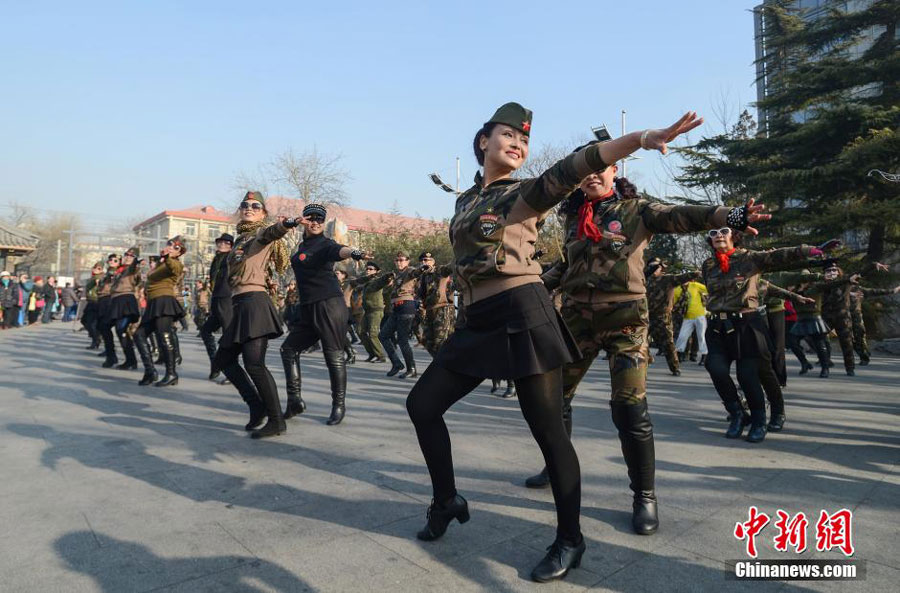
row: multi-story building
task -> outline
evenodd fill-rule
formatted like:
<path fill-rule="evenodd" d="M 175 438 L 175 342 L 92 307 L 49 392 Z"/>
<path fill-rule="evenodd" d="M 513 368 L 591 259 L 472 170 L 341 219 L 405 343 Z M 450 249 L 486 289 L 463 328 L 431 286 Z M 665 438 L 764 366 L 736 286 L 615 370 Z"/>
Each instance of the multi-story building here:
<path fill-rule="evenodd" d="M 773 0 L 766 0 L 754 9 L 754 29 L 756 64 L 757 104 L 777 90 L 780 76 L 789 60 L 780 55 L 773 59 L 766 47 L 765 39 L 767 25 L 763 8 Z M 866 9 L 873 0 L 794 0 L 790 7 L 809 24 L 825 17 L 830 9 L 837 9 L 850 13 Z M 880 34 L 884 34 L 884 27 L 872 27 L 867 31 L 852 45 L 844 50 L 850 59 L 859 59 L 872 45 Z M 869 96 L 880 92 L 880 83 L 852 89 L 848 98 Z M 757 105 L 757 135 L 764 136 L 768 133 L 768 115 L 765 110 Z M 792 115 L 797 122 L 806 121 L 811 111 L 803 110 Z M 816 60 L 815 55 L 807 59 Z"/>
<path fill-rule="evenodd" d="M 169 238 L 180 235 L 187 240 L 187 251 L 184 258 L 186 280 L 205 277 L 215 252 L 214 239 L 225 232 L 235 234 L 236 215 L 227 213 L 210 206 L 193 206 L 183 210 L 165 210 L 135 225 L 133 230 L 137 236 L 136 240 L 145 254 L 157 254 Z M 360 237 L 367 233 L 387 234 L 405 231 L 423 235 L 446 227 L 446 223 L 420 218 L 353 208 L 329 207 L 328 234 L 337 234 L 336 239 L 354 247 L 360 246 Z M 302 200 L 271 195 L 266 201 L 267 209 L 272 216 L 296 217 L 301 215 L 304 204 Z"/>

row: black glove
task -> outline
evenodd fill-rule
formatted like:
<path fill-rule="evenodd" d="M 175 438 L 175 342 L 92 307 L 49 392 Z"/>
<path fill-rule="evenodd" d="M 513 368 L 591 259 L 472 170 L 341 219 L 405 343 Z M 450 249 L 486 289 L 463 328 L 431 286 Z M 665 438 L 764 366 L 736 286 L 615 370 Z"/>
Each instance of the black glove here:
<path fill-rule="evenodd" d="M 356 261 L 359 261 L 365 258 L 365 253 L 362 251 L 358 249 L 355 249 L 351 252 L 350 257 Z"/>
<path fill-rule="evenodd" d="M 288 228 L 288 229 L 297 227 L 299 224 L 298 220 L 295 218 L 287 218 L 282 221 L 282 225 L 286 228 Z"/>
<path fill-rule="evenodd" d="M 748 215 L 750 215 L 746 204 L 743 206 L 732 208 L 727 216 L 727 226 L 736 230 L 744 231 L 749 225 Z"/>

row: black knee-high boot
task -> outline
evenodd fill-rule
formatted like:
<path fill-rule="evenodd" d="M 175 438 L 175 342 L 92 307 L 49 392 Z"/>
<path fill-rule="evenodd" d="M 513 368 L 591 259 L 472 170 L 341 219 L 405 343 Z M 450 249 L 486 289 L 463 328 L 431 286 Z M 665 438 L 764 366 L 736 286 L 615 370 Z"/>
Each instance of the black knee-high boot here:
<path fill-rule="evenodd" d="M 345 360 L 347 364 L 355 364 L 356 358 L 355 350 L 352 345 L 348 342 L 346 346 L 344 351 L 345 355 Z"/>
<path fill-rule="evenodd" d="M 299 363 L 300 353 L 294 349 L 282 346 L 280 352 L 283 364 L 286 380 L 287 403 L 285 411 L 283 415 L 284 419 L 289 419 L 304 412 L 307 407 L 301 396 L 301 373 Z"/>
<path fill-rule="evenodd" d="M 324 352 L 325 359 L 328 370 L 331 387 L 332 403 L 332 410 L 330 416 L 326 422 L 329 425 L 336 425 L 341 423 L 345 414 L 345 404 L 346 382 L 347 378 L 346 369 L 346 363 L 343 357 L 343 352 L 334 350 Z"/>
<path fill-rule="evenodd" d="M 175 357 L 175 362 L 176 366 L 181 365 L 183 361 L 181 354 L 180 347 L 180 342 L 178 337 L 178 333 L 173 326 L 169 333 L 170 333 L 172 337 L 173 349 Z"/>
<path fill-rule="evenodd" d="M 618 432 L 626 465 L 631 482 L 630 486 L 634 494 L 632 525 L 635 532 L 642 535 L 650 535 L 658 529 L 657 503 L 655 492 L 655 454 L 652 424 L 647 409 L 646 399 L 642 399 L 639 403 L 634 404 L 615 401 L 611 402 L 612 418 Z"/>
<path fill-rule="evenodd" d="M 102 365 L 103 368 L 110 368 L 116 365 L 118 362 L 112 330 L 111 326 L 105 326 L 100 331 L 104 347 L 105 362 Z"/>
<path fill-rule="evenodd" d="M 158 375 L 155 368 L 152 357 L 150 353 L 149 346 L 146 334 L 142 328 L 135 333 L 134 340 L 137 351 L 144 368 L 144 375 L 138 384 L 142 386 L 150 385 L 158 380 Z"/>
<path fill-rule="evenodd" d="M 814 336 L 812 339 L 820 364 L 820 378 L 828 378 L 830 374 L 830 367 L 833 366 L 830 356 L 829 345 L 826 337 L 822 336 Z"/>
<path fill-rule="evenodd" d="M 217 349 L 217 343 L 215 338 L 212 334 L 201 329 L 200 335 L 207 352 L 210 362 L 210 372 L 208 378 L 211 381 L 216 379 L 219 375 L 221 371 L 217 369 L 214 362 Z"/>
<path fill-rule="evenodd" d="M 550 481 L 548 469 L 546 466 L 537 474 L 526 479 L 525 484 L 527 488 L 545 488 L 550 485 Z M 571 398 L 563 398 L 563 421 L 566 432 L 570 439 L 572 434 L 572 413 Z"/>
<path fill-rule="evenodd" d="M 117 369 L 124 370 L 133 370 L 137 368 L 137 361 L 133 339 L 129 334 L 127 328 L 117 332 L 118 337 L 126 360 L 121 364 L 116 366 Z"/>
<path fill-rule="evenodd" d="M 238 391 L 242 399 L 248 406 L 250 413 L 250 417 L 249 421 L 245 426 L 245 431 L 251 431 L 261 427 L 267 418 L 266 409 L 259 395 L 255 386 L 245 370 L 241 367 L 236 358 L 222 368 L 222 371 L 226 377 Z M 212 363 L 217 367 L 218 363 Z"/>
<path fill-rule="evenodd" d="M 159 345 L 165 364 L 166 372 L 164 377 L 159 381 L 155 383 L 155 387 L 173 386 L 178 384 L 178 376 L 176 371 L 175 354 L 175 345 L 172 336 L 172 331 L 170 330 L 165 332 L 161 332 L 159 336 Z"/>

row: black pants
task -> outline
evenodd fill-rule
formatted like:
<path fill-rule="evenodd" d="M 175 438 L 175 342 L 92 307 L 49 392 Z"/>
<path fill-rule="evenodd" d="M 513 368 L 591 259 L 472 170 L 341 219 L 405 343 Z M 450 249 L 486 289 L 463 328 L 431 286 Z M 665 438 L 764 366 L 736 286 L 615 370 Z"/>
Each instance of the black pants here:
<path fill-rule="evenodd" d="M 321 340 L 323 352 L 336 351 L 343 352 L 348 343 L 347 336 L 347 330 L 349 322 L 349 310 L 346 306 L 342 297 L 333 297 L 325 300 L 299 306 L 299 314 L 296 324 L 292 326 L 290 333 L 283 343 L 282 349 L 290 349 L 301 352 L 309 348 L 317 342 Z"/>
<path fill-rule="evenodd" d="M 562 369 L 556 369 L 543 374 L 528 376 L 515 380 L 519 404 L 530 429 L 542 452 L 549 472 L 557 514 L 559 537 L 571 542 L 581 541 L 580 522 L 581 479 L 578 458 L 564 427 L 562 412 Z M 450 438 L 443 416 L 447 410 L 481 383 L 483 379 L 456 373 L 432 363 L 426 370 L 413 388 L 407 400 L 407 409 L 416 431 L 419 443 L 431 477 L 434 499 L 440 503 L 451 499 L 456 493 Z"/>
<path fill-rule="evenodd" d="M 767 399 L 770 405 L 771 414 L 784 414 L 784 403 L 781 378 L 776 371 L 776 365 L 775 358 L 777 353 L 777 349 L 774 342 L 773 333 L 769 321 L 769 314 L 765 316 L 761 316 L 761 320 L 766 326 L 770 340 L 768 341 L 769 349 L 769 358 L 770 364 L 767 365 L 762 362 L 759 366 L 759 378 Z"/>
<path fill-rule="evenodd" d="M 81 322 L 91 338 L 92 344 L 98 344 L 100 340 L 99 332 L 97 328 L 98 320 L 98 307 L 97 303 L 88 301 L 85 306 L 81 319 Z"/>
<path fill-rule="evenodd" d="M 717 319 L 711 319 L 707 329 L 706 336 L 709 352 L 707 356 L 706 368 L 720 397 L 727 408 L 734 402 L 739 402 L 737 390 L 730 373 L 731 363 L 736 362 L 737 378 L 747 400 L 754 422 L 765 422 L 765 395 L 760 379 L 760 372 L 763 365 L 771 366 L 771 356 L 765 341 L 767 331 L 761 317 L 757 314 L 751 314 L 747 317 L 730 319 L 727 323 Z"/>
<path fill-rule="evenodd" d="M 397 351 L 398 346 L 408 369 L 415 368 L 415 362 L 410 342 L 413 323 L 415 316 L 414 312 L 409 314 L 399 313 L 394 311 L 387 319 L 381 329 L 379 337 L 389 358 L 394 366 L 402 366 Z"/>
<path fill-rule="evenodd" d="M 281 411 L 276 382 L 265 364 L 265 360 L 268 343 L 268 337 L 259 337 L 240 343 L 220 344 L 213 363 L 215 367 L 222 370 L 225 375 L 236 388 L 245 402 L 252 407 L 260 401 L 266 406 L 267 414 L 271 417 L 281 418 Z M 237 362 L 240 355 L 243 359 L 244 367 Z"/>
<path fill-rule="evenodd" d="M 212 297 L 210 304 L 209 312 L 204 323 L 199 329 L 202 340 L 206 347 L 211 363 L 216 355 L 216 341 L 212 334 L 230 325 L 233 313 L 232 299 L 229 297 Z"/>
<path fill-rule="evenodd" d="M 5 308 L 3 310 L 3 327 L 7 329 L 18 326 L 18 319 L 20 308 L 21 307 L 15 306 L 11 307 Z"/>
<path fill-rule="evenodd" d="M 787 382 L 786 355 L 786 335 L 785 314 L 783 310 L 776 312 L 767 312 L 767 322 L 774 349 L 772 356 L 772 366 L 780 385 L 784 386 Z"/>

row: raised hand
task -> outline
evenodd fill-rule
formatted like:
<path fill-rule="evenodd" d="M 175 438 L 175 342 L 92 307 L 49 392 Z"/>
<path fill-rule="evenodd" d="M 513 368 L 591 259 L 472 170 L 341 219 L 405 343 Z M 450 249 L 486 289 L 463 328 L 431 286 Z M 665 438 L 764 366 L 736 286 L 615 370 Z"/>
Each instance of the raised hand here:
<path fill-rule="evenodd" d="M 686 113 L 677 121 L 669 127 L 660 129 L 651 129 L 644 132 L 641 137 L 641 147 L 647 150 L 657 150 L 664 154 L 668 153 L 667 143 L 671 142 L 680 135 L 685 133 L 697 127 L 703 123 L 703 118 L 698 117 L 696 112 L 691 111 Z"/>
<path fill-rule="evenodd" d="M 819 249 L 825 252 L 834 250 L 842 245 L 841 239 L 831 239 L 823 243 L 818 246 Z"/>
<path fill-rule="evenodd" d="M 748 225 L 744 231 L 752 235 L 758 235 L 759 233 L 755 227 L 749 225 L 756 222 L 770 220 L 773 216 L 770 214 L 760 213 L 766 209 L 765 204 L 756 204 L 754 198 L 750 198 L 745 205 Z"/>

